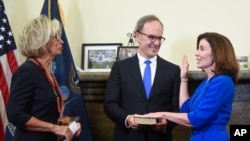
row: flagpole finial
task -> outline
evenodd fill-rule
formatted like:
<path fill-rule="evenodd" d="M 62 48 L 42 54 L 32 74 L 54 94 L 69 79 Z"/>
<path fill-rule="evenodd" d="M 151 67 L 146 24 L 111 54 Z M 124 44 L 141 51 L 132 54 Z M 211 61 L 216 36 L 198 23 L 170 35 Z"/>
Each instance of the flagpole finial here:
<path fill-rule="evenodd" d="M 48 18 L 51 19 L 51 0 L 48 0 Z"/>

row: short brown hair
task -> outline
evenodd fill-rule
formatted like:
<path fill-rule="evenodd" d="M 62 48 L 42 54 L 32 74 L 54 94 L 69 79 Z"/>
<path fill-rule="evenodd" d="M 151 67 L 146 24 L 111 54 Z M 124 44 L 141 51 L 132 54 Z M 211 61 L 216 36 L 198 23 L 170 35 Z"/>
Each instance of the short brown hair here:
<path fill-rule="evenodd" d="M 158 21 L 161 25 L 163 30 L 163 25 L 161 21 L 160 22 L 159 18 L 154 15 L 146 15 L 142 17 L 138 20 L 134 30 L 134 33 L 142 30 L 144 26 L 145 23 L 149 21 Z"/>

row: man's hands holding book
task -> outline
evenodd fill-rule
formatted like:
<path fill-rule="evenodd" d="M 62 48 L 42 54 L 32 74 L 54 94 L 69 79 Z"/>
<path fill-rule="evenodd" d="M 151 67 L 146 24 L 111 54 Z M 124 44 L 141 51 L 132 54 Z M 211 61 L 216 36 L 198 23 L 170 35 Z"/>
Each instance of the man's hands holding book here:
<path fill-rule="evenodd" d="M 166 129 L 165 131 L 167 124 L 167 120 L 157 115 L 150 115 L 151 113 L 150 114 L 140 115 L 137 114 L 131 115 L 130 114 L 127 120 L 127 124 L 134 130 L 138 130 L 139 129 L 143 126 L 149 126 L 155 131 L 161 132 L 164 131 L 165 133 Z"/>

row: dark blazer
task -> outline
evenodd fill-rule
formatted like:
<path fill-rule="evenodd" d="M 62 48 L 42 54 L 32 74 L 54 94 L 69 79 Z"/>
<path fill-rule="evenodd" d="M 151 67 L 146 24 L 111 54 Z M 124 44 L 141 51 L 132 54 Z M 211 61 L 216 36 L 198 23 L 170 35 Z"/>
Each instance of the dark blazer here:
<path fill-rule="evenodd" d="M 139 130 L 133 130 L 125 126 L 125 120 L 128 114 L 145 114 L 150 112 L 165 111 L 173 111 L 178 112 L 179 108 L 179 98 L 180 76 L 180 68 L 176 65 L 165 60 L 157 56 L 157 66 L 154 80 L 149 99 L 147 100 L 144 88 L 140 71 L 138 56 L 136 55 L 132 57 L 121 61 L 115 62 L 112 68 L 109 79 L 107 84 L 105 100 L 104 106 L 104 110 L 107 115 L 111 120 L 115 122 L 116 126 L 115 125 L 114 139 L 113 141 L 145 141 L 145 137 L 147 141 L 171 141 L 172 139 L 171 131 L 175 124 L 169 121 L 167 127 L 167 133 L 153 131 L 152 129 L 146 126 Z"/>
<path fill-rule="evenodd" d="M 51 88 L 46 78 L 42 69 L 37 65 L 33 61 L 28 60 L 23 63 L 13 75 L 12 78 L 10 90 L 10 94 L 7 106 L 7 114 L 9 122 L 16 126 L 15 134 L 12 140 L 13 141 L 56 141 L 58 136 L 51 132 L 42 132 L 30 131 L 23 129 L 24 126 L 32 116 L 44 121 L 56 124 L 59 117 L 59 113 L 57 111 L 57 104 L 56 97 L 54 92 Z"/>

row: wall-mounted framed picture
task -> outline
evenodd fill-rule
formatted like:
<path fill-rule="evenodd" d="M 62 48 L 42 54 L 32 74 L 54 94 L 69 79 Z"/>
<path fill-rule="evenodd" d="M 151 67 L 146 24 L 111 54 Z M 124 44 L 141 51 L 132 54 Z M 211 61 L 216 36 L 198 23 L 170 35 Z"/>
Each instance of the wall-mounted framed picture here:
<path fill-rule="evenodd" d="M 117 50 L 119 46 L 122 46 L 122 43 L 96 43 L 92 44 L 86 43 L 87 44 L 82 44 L 82 66 L 81 66 L 84 71 L 97 72 L 108 72 L 110 71 L 112 66 L 116 60 Z"/>
<path fill-rule="evenodd" d="M 138 48 L 138 46 L 119 46 L 118 48 L 117 55 L 117 59 L 116 57 L 117 61 L 126 59 L 127 58 L 134 56 L 137 52 Z"/>

